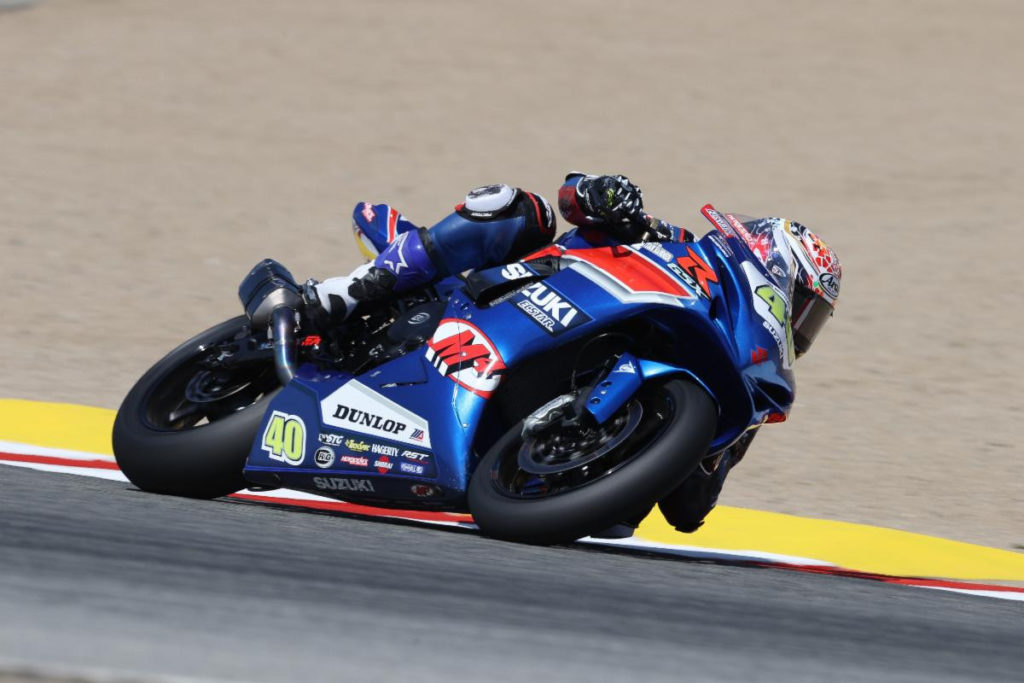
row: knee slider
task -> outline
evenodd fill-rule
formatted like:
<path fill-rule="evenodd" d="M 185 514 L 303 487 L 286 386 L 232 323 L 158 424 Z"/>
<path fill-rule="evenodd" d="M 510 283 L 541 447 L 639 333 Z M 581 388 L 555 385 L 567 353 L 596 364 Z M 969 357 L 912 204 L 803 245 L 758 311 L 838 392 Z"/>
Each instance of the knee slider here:
<path fill-rule="evenodd" d="M 500 215 L 511 209 L 522 191 L 504 184 L 493 184 L 475 188 L 468 193 L 463 204 L 458 209 L 459 213 L 471 218 L 484 219 L 492 218 Z"/>
<path fill-rule="evenodd" d="M 456 213 L 465 218 L 485 221 L 499 218 L 522 217 L 528 229 L 547 236 L 553 236 L 555 229 L 555 216 L 552 208 L 545 198 L 540 195 L 502 184 L 494 184 L 480 187 L 470 191 L 464 202 L 456 207 Z"/>

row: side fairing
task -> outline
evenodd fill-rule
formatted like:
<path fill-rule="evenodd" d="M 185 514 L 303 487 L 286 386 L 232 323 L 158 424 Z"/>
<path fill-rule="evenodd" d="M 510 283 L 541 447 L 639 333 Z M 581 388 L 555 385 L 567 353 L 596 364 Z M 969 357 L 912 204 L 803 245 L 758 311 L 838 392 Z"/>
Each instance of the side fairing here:
<path fill-rule="evenodd" d="M 246 478 L 255 483 L 316 491 L 345 498 L 407 500 L 418 505 L 457 501 L 465 491 L 466 473 L 467 432 L 454 416 L 455 386 L 437 375 L 421 351 L 396 359 L 358 377 L 342 372 L 316 373 L 310 365 L 301 368 L 298 376 L 274 398 L 256 437 L 245 468 Z"/>

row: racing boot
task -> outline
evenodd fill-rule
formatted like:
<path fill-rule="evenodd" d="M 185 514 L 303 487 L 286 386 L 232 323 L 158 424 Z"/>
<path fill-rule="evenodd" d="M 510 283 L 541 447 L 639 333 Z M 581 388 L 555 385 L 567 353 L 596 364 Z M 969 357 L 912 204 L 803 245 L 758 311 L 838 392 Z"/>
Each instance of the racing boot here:
<path fill-rule="evenodd" d="M 679 531 L 686 533 L 693 533 L 702 526 L 707 515 L 714 509 L 728 473 L 743 457 L 757 430 L 747 432 L 734 444 L 719 455 L 706 458 L 690 476 L 658 504 L 667 521 Z"/>
<path fill-rule="evenodd" d="M 417 226 L 388 204 L 371 204 L 367 202 L 360 202 L 355 207 L 352 214 L 352 227 L 357 245 L 366 259 L 372 261 L 400 235 L 411 230 L 415 230 Z"/>
<path fill-rule="evenodd" d="M 613 525 L 597 533 L 591 534 L 591 538 L 608 539 L 622 539 L 631 538 L 640 524 L 653 509 L 653 505 L 648 507 L 641 513 L 629 519 Z"/>
<path fill-rule="evenodd" d="M 404 231 L 370 263 L 359 266 L 350 275 L 326 279 L 321 283 L 310 279 L 302 289 L 307 317 L 318 330 L 325 331 L 342 322 L 361 307 L 365 309 L 381 305 L 397 294 L 411 290 L 434 281 L 440 276 L 440 270 L 430 256 L 431 246 L 429 233 L 424 228 Z"/>

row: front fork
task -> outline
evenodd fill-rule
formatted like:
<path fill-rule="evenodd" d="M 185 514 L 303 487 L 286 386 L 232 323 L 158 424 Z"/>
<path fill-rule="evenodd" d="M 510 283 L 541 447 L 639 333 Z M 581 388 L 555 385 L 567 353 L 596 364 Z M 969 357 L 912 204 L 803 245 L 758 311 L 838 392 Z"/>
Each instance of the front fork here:
<path fill-rule="evenodd" d="M 629 352 L 624 352 L 611 369 L 595 383 L 583 389 L 579 394 L 565 394 L 554 399 L 535 411 L 524 420 L 523 437 L 542 431 L 557 420 L 567 420 L 572 423 L 582 419 L 597 425 L 603 424 L 622 408 L 647 380 L 674 374 L 685 374 L 699 384 L 714 399 L 714 395 L 703 382 L 687 369 L 651 360 L 637 358 Z"/>

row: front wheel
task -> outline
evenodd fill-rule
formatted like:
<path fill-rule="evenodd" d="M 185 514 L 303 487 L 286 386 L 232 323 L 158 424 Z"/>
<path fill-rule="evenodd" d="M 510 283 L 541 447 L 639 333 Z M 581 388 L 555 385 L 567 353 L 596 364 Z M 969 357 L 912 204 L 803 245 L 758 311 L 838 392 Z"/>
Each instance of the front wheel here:
<path fill-rule="evenodd" d="M 484 455 L 471 480 L 467 497 L 470 511 L 483 534 L 508 540 L 544 544 L 568 542 L 599 531 L 643 513 L 671 491 L 694 470 L 705 455 L 715 432 L 717 412 L 714 402 L 705 390 L 690 380 L 677 379 L 646 384 L 618 412 L 601 425 L 588 429 L 570 425 L 554 426 L 537 435 L 522 436 L 522 421 L 511 429 Z"/>
<path fill-rule="evenodd" d="M 201 498 L 215 498 L 245 488 L 242 469 L 268 403 L 279 387 L 271 350 L 264 335 L 251 335 L 246 317 L 240 316 L 207 330 L 172 351 L 141 378 L 125 398 L 117 414 L 113 429 L 113 448 L 119 467 L 133 484 L 146 491 Z"/>

